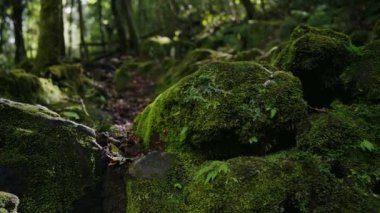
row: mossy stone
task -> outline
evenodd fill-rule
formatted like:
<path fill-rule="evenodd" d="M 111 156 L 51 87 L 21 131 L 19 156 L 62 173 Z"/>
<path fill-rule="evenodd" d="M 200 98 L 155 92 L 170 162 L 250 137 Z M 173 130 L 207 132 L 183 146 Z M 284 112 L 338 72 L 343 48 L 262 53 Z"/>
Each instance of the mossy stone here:
<path fill-rule="evenodd" d="M 27 73 L 23 70 L 13 70 L 9 73 L 0 73 L 0 96 L 18 101 L 26 102 L 30 103 L 51 104 L 57 103 L 61 101 L 64 96 L 58 87 L 54 85 L 52 81 L 48 79 L 38 77 L 32 74 Z"/>
<path fill-rule="evenodd" d="M 92 142 L 95 136 L 93 131 L 81 125 L 61 119 L 58 114 L 51 111 L 44 107 L 18 103 L 0 98 L 0 168 L 2 172 L 0 175 L 0 189 L 19 195 L 21 201 L 20 212 L 71 212 L 73 202 L 81 198 L 84 193 L 84 189 L 93 185 L 96 181 L 95 168 L 95 160 L 97 157 L 92 148 Z"/>
<path fill-rule="evenodd" d="M 17 209 L 20 201 L 19 202 L 19 198 L 15 195 L 5 192 L 0 191 L 0 212 L 3 213 L 17 213 Z"/>
<path fill-rule="evenodd" d="M 158 96 L 155 101 L 146 108 L 136 119 L 137 133 L 143 140 L 147 148 L 156 142 L 163 141 L 169 149 L 178 150 L 190 148 L 202 153 L 211 158 L 219 156 L 233 156 L 252 153 L 262 154 L 271 150 L 280 149 L 294 145 L 294 136 L 297 124 L 306 114 L 306 105 L 302 97 L 300 81 L 290 73 L 278 71 L 274 73 L 256 62 L 215 62 L 202 67 L 199 71 L 183 79 Z"/>
<path fill-rule="evenodd" d="M 380 41 L 375 41 L 368 44 L 359 50 L 359 54 L 354 58 L 352 60 L 350 64 L 341 76 L 340 76 L 344 84 L 345 88 L 348 92 L 353 100 L 358 102 L 379 103 L 380 99 Z"/>
<path fill-rule="evenodd" d="M 260 57 L 264 55 L 264 52 L 261 50 L 257 48 L 254 48 L 252 49 L 240 52 L 233 56 L 232 60 L 237 61 L 253 61 Z"/>
<path fill-rule="evenodd" d="M 272 58 L 272 63 L 279 68 L 290 71 L 301 80 L 304 92 L 304 96 L 309 105 L 316 106 L 321 106 L 330 104 L 334 99 L 343 95 L 339 76 L 348 64 L 351 54 L 349 49 L 351 45 L 349 37 L 343 34 L 329 30 L 305 26 L 298 26 L 293 32 L 290 39 L 284 48 Z"/>

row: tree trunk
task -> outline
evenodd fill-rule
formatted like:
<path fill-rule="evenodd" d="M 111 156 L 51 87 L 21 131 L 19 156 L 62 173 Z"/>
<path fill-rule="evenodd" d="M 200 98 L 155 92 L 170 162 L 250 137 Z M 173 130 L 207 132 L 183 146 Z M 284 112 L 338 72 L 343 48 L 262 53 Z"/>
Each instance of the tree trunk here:
<path fill-rule="evenodd" d="M 101 41 L 103 54 L 104 53 L 106 52 L 106 45 L 104 33 L 103 29 L 103 25 L 102 20 L 103 22 L 103 17 L 102 10 L 103 12 L 102 4 L 102 0 L 98 0 L 97 3 L 98 19 L 99 28 L 100 34 L 100 39 Z"/>
<path fill-rule="evenodd" d="M 1 55 L 4 51 L 4 39 L 3 35 L 4 36 L 3 32 L 5 27 L 5 5 L 0 5 L 0 18 L 1 16 L 0 25 L 0 53 Z"/>
<path fill-rule="evenodd" d="M 140 43 L 139 38 L 138 31 L 135 25 L 133 17 L 132 10 L 131 5 L 132 7 L 131 0 L 122 0 L 122 5 L 125 12 L 127 24 L 128 29 L 130 37 L 130 44 L 131 48 L 135 51 L 136 54 L 139 54 L 139 47 Z"/>
<path fill-rule="evenodd" d="M 242 3 L 246 11 L 246 16 L 248 20 L 250 20 L 254 18 L 254 7 L 250 0 L 241 0 Z"/>
<path fill-rule="evenodd" d="M 126 33 L 124 28 L 121 14 L 119 12 L 118 7 L 117 0 L 111 0 L 111 7 L 114 18 L 115 28 L 116 26 L 117 33 L 119 40 L 119 51 L 123 53 L 125 53 L 127 48 L 126 40 Z"/>
<path fill-rule="evenodd" d="M 39 29 L 40 35 L 39 33 L 37 56 L 35 65 L 34 69 L 39 75 L 43 69 L 51 65 L 58 64 L 60 63 L 64 56 L 64 47 L 64 36 L 63 27 L 62 4 L 62 0 L 40 0 L 41 7 L 40 16 Z"/>
<path fill-rule="evenodd" d="M 81 0 L 77 0 L 78 8 L 79 19 L 80 37 L 80 54 L 82 59 L 87 60 L 88 58 L 88 49 L 85 40 L 86 31 L 84 23 L 84 19 L 83 12 L 82 4 Z"/>
<path fill-rule="evenodd" d="M 26 59 L 26 52 L 24 39 L 23 32 L 23 26 L 22 19 L 24 7 L 25 6 L 22 1 L 23 0 L 13 0 L 12 3 L 12 17 L 14 29 L 15 43 L 16 47 L 15 56 L 15 63 L 17 64 L 21 62 Z"/>
<path fill-rule="evenodd" d="M 70 8 L 70 12 L 68 22 L 69 22 L 69 26 L 68 33 L 69 39 L 68 56 L 70 59 L 72 56 L 72 51 L 73 37 L 72 33 L 73 21 L 73 13 L 75 6 L 75 0 L 71 0 L 67 2 L 67 3 Z"/>

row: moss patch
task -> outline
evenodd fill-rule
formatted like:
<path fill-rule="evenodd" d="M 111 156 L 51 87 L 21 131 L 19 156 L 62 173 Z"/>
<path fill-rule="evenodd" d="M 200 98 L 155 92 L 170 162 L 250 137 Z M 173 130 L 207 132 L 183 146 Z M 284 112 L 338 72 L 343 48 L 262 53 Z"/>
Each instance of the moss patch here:
<path fill-rule="evenodd" d="M 348 90 L 354 100 L 361 102 L 379 103 L 380 99 L 380 41 L 375 41 L 365 46 L 359 50 L 359 54 L 354 58 L 349 66 L 346 70 L 341 76 L 341 78 L 344 83 L 346 90 Z"/>
<path fill-rule="evenodd" d="M 52 81 L 44 78 L 40 78 L 32 74 L 26 72 L 22 70 L 14 70 L 9 73 L 0 73 L 0 96 L 12 99 L 18 101 L 32 103 L 51 104 L 59 102 L 64 96 L 61 92 L 59 88 L 52 83 Z"/>
<path fill-rule="evenodd" d="M 296 76 L 300 78 L 303 86 L 304 96 L 310 105 L 316 106 L 327 105 L 336 98 L 342 96 L 341 83 L 339 80 L 339 76 L 347 65 L 350 57 L 350 53 L 349 48 L 351 44 L 350 40 L 346 35 L 329 30 L 315 28 L 304 26 L 298 26 L 293 32 L 290 39 L 285 47 L 277 54 L 273 58 L 272 63 L 282 69 L 290 71 Z"/>
<path fill-rule="evenodd" d="M 11 192 L 19 196 L 21 200 L 20 212 L 70 212 L 73 201 L 78 200 L 84 193 L 84 188 L 90 186 L 94 183 L 95 179 L 94 171 L 95 167 L 94 162 L 95 157 L 91 147 L 91 142 L 94 138 L 90 134 L 83 132 L 83 128 L 72 123 L 61 120 L 56 113 L 51 112 L 45 108 L 20 104 L 0 99 L 0 168 L 4 171 L 9 171 L 13 176 L 3 180 L 1 188 Z"/>
<path fill-rule="evenodd" d="M 292 146 L 294 142 L 295 125 L 306 115 L 306 105 L 302 98 L 301 86 L 299 80 L 290 74 L 283 72 L 273 72 L 261 65 L 253 62 L 237 62 L 227 63 L 217 62 L 205 66 L 198 71 L 177 83 L 164 92 L 150 105 L 144 111 L 136 120 L 137 126 L 137 134 L 142 137 L 147 148 L 156 141 L 162 141 L 171 149 L 178 150 L 190 148 L 197 150 L 211 157 L 222 157 L 252 153 L 264 153 L 274 149 Z"/>

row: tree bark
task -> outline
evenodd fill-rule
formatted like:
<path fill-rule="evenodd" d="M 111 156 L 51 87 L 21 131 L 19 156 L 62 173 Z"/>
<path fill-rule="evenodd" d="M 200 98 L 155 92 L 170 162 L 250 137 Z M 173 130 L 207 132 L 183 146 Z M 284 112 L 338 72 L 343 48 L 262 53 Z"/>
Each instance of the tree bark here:
<path fill-rule="evenodd" d="M 104 54 L 106 51 L 106 45 L 104 33 L 103 28 L 103 15 L 102 0 L 98 0 L 97 3 L 98 20 L 100 36 L 101 43 L 102 45 L 102 50 Z"/>
<path fill-rule="evenodd" d="M 123 25 L 122 17 L 118 10 L 118 4 L 117 0 L 111 0 L 111 7 L 114 18 L 114 22 L 119 40 L 119 52 L 125 53 L 127 48 L 126 37 L 126 33 L 124 28 Z"/>
<path fill-rule="evenodd" d="M 37 56 L 34 69 L 37 75 L 42 73 L 43 69 L 51 65 L 58 64 L 61 62 L 64 56 L 64 36 L 63 27 L 62 4 L 62 0 L 40 0 L 41 7 L 40 16 L 39 30 L 40 34 L 39 33 Z"/>
<path fill-rule="evenodd" d="M 1 19 L 0 26 L 0 53 L 1 55 L 4 51 L 4 36 L 3 32 L 5 28 L 5 5 L 0 5 L 0 15 Z"/>
<path fill-rule="evenodd" d="M 254 18 L 254 7 L 251 1 L 249 0 L 241 0 L 242 3 L 246 11 L 246 16 L 248 20 L 250 20 Z"/>
<path fill-rule="evenodd" d="M 84 23 L 84 19 L 83 12 L 82 4 L 81 0 L 77 0 L 78 8 L 79 19 L 80 37 L 80 54 L 82 59 L 87 60 L 88 58 L 88 49 L 85 40 L 86 31 Z"/>
<path fill-rule="evenodd" d="M 16 49 L 15 54 L 15 63 L 17 64 L 25 60 L 26 58 L 26 52 L 24 39 L 23 32 L 23 26 L 22 19 L 23 13 L 25 6 L 22 0 L 13 0 L 12 3 L 12 18 L 14 30 L 15 42 Z"/>

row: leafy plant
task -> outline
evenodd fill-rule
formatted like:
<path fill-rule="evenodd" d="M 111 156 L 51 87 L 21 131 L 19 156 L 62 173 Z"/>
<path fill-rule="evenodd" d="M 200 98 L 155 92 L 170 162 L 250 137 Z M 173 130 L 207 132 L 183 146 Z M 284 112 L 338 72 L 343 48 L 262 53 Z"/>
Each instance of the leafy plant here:
<path fill-rule="evenodd" d="M 373 144 L 369 141 L 365 139 L 365 140 L 362 141 L 359 145 L 360 148 L 364 151 L 372 152 L 375 151 L 375 147 L 374 144 Z"/>
<path fill-rule="evenodd" d="M 204 183 L 209 183 L 215 180 L 217 176 L 218 176 L 221 174 L 226 174 L 230 172 L 230 170 L 227 163 L 226 162 L 218 161 L 213 161 L 207 165 L 203 167 L 197 172 L 195 176 L 195 180 L 198 182 L 204 181 Z"/>

